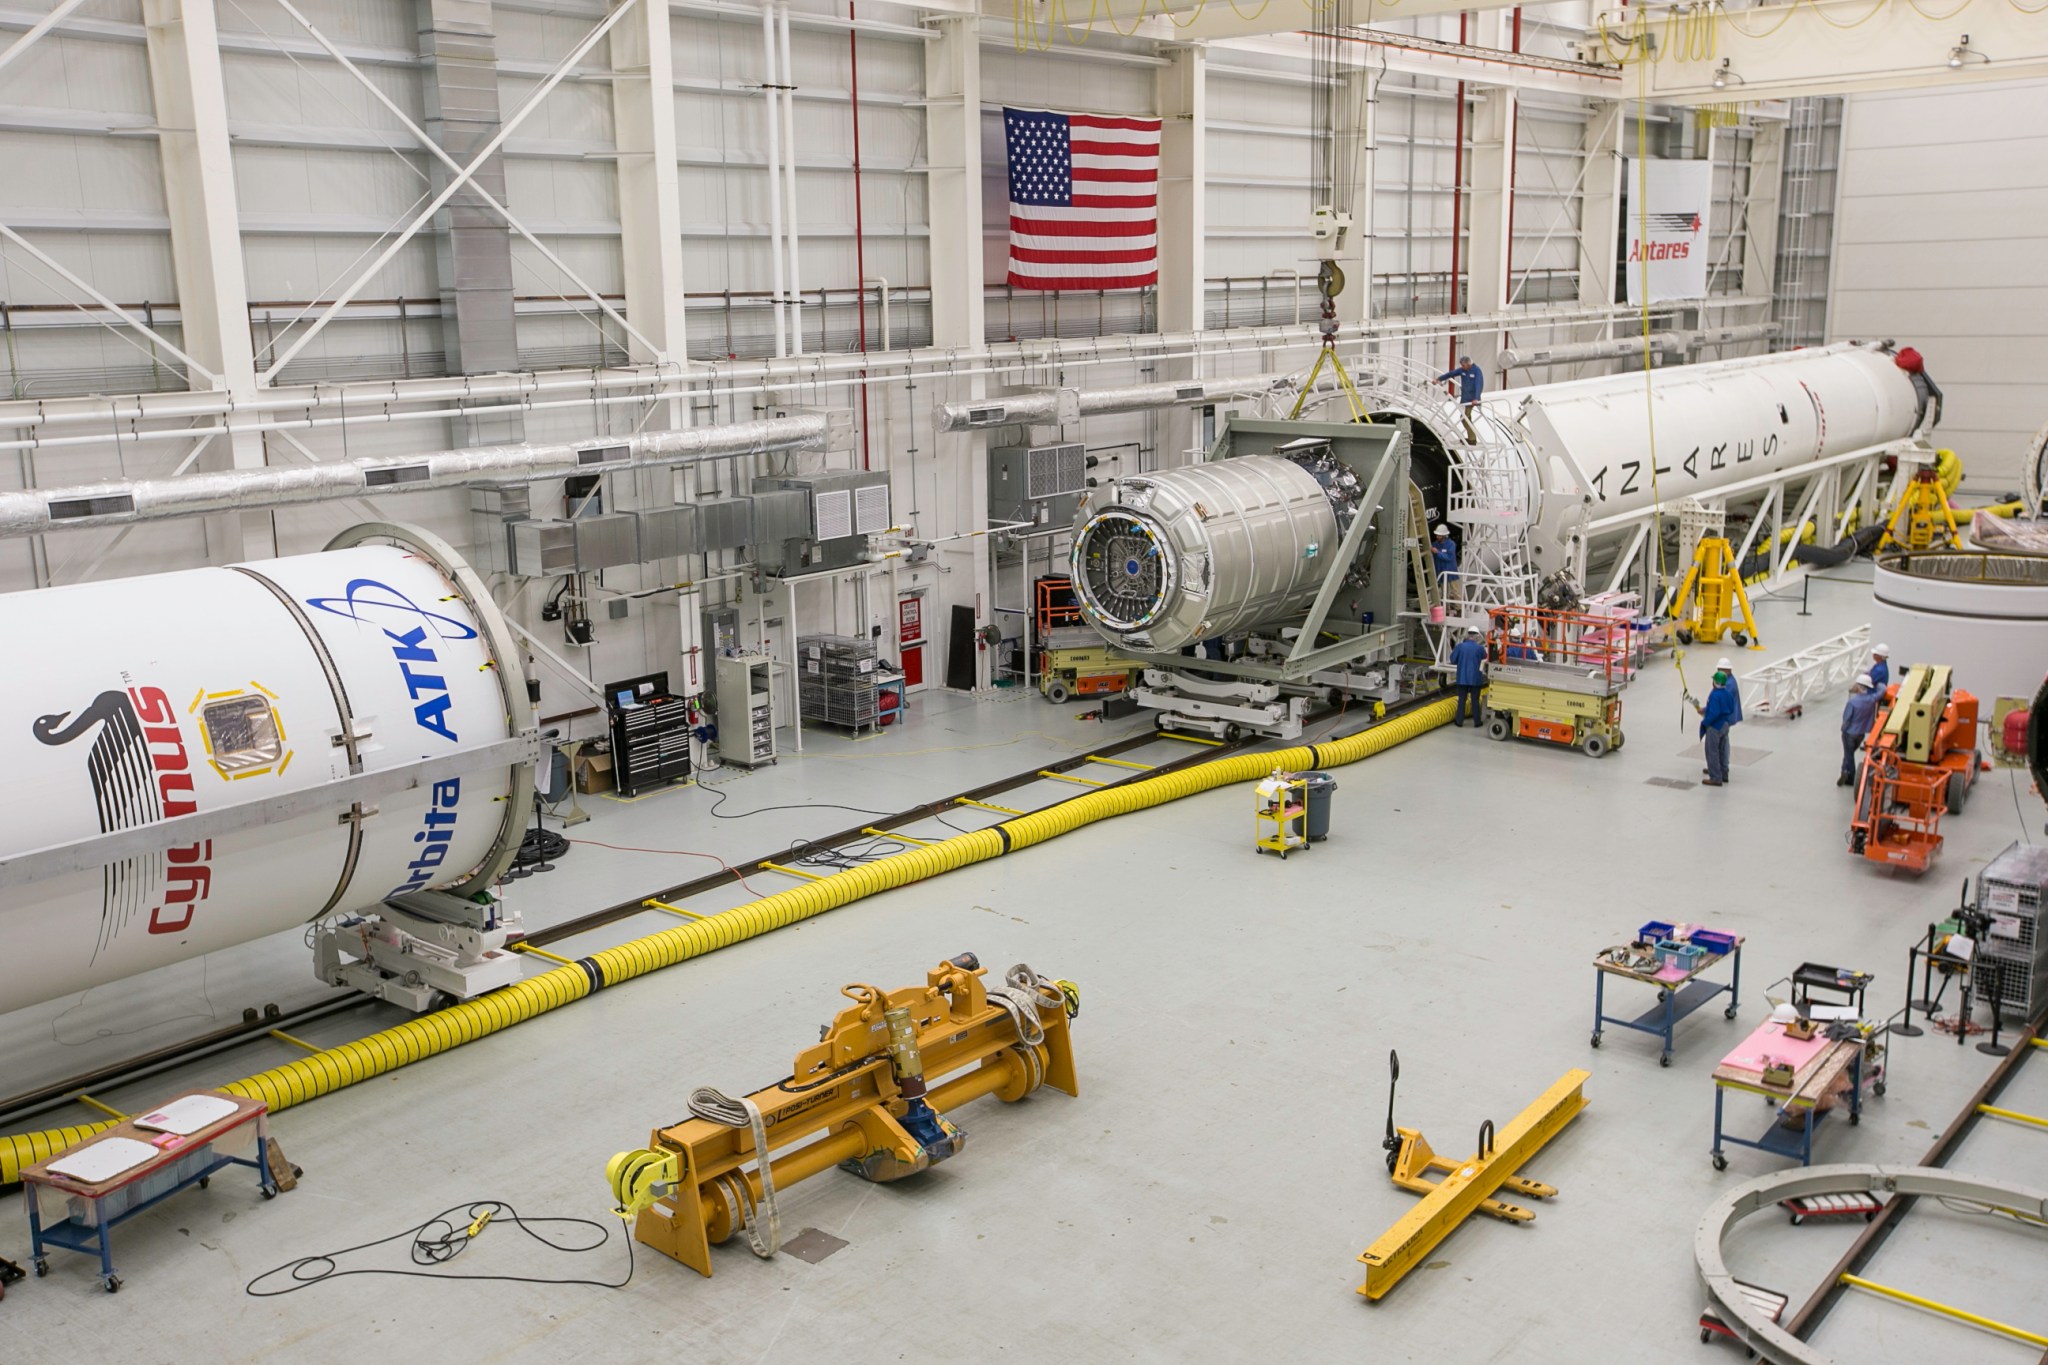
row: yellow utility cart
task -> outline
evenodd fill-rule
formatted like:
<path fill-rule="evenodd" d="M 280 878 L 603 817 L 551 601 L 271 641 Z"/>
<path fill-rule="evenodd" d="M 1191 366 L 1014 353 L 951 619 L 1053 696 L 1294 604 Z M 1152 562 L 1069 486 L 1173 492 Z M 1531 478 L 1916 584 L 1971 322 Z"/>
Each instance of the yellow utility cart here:
<path fill-rule="evenodd" d="M 1489 684 L 1486 691 L 1486 732 L 1497 741 L 1517 738 L 1575 747 L 1596 758 L 1624 744 L 1620 692 L 1631 674 L 1627 633 L 1615 631 L 1611 619 L 1582 613 L 1546 611 L 1529 607 L 1494 608 L 1489 643 Z"/>
<path fill-rule="evenodd" d="M 1308 774 L 1276 771 L 1255 786 L 1255 846 L 1259 853 L 1274 853 L 1284 859 L 1289 852 L 1308 847 L 1306 828 L 1308 792 Z"/>

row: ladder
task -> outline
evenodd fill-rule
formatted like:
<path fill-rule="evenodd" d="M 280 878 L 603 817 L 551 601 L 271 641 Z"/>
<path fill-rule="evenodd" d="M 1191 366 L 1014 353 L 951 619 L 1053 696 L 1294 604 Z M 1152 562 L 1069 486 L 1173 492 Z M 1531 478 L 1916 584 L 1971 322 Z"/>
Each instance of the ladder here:
<path fill-rule="evenodd" d="M 1418 606 L 1426 622 L 1440 600 L 1440 588 L 1430 550 L 1431 534 L 1427 511 L 1420 488 L 1411 480 L 1408 485 L 1408 539 L 1411 578 L 1415 585 Z"/>

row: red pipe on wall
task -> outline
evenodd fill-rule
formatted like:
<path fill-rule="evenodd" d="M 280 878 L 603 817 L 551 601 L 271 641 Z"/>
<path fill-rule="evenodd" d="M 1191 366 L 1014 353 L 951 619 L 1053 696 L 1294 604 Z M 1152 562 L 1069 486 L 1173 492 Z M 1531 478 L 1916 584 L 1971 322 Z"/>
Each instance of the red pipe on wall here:
<path fill-rule="evenodd" d="M 851 123 L 852 133 L 852 165 L 855 194 L 858 342 L 859 351 L 865 356 L 868 350 L 865 326 L 865 287 L 867 280 L 864 261 L 864 224 L 862 200 L 862 171 L 860 136 L 857 31 L 851 26 L 856 18 L 853 0 L 848 0 Z M 865 383 L 860 385 L 862 464 L 863 471 L 871 469 L 869 426 L 868 387 Z"/>

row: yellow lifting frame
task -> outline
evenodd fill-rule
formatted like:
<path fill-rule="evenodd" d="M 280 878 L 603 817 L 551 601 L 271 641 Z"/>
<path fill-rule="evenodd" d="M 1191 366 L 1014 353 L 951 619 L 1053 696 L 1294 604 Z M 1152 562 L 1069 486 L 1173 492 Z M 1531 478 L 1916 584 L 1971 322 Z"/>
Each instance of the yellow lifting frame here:
<path fill-rule="evenodd" d="M 1937 1301 L 1874 1282 L 1845 1272 L 1839 1279 L 1841 1284 L 1901 1302 L 2039 1347 L 2048 1348 L 2048 1335 L 2032 1332 Z"/>
<path fill-rule="evenodd" d="M 1365 406 L 1348 372 L 1337 355 L 1333 344 L 1325 344 L 1307 377 L 1289 415 L 1289 421 L 1297 420 L 1314 390 L 1316 382 L 1326 364 L 1333 368 L 1349 405 L 1354 423 L 1369 421 Z"/>
<path fill-rule="evenodd" d="M 1377 1302 L 1470 1215 L 1478 1211 L 1516 1221 L 1527 1221 L 1535 1215 L 1491 1198 L 1502 1187 L 1533 1197 L 1550 1197 L 1555 1189 L 1520 1177 L 1515 1172 L 1587 1106 L 1582 1090 L 1591 1073 L 1576 1069 L 1568 1072 L 1505 1127 L 1488 1149 L 1459 1164 L 1438 1159 L 1416 1130 L 1400 1129 L 1399 1157 L 1391 1178 L 1404 1188 L 1426 1192 L 1425 1197 L 1356 1259 L 1368 1265 L 1367 1279 L 1356 1291 Z M 1443 1177 L 1432 1183 L 1425 1175 L 1434 1169 Z"/>

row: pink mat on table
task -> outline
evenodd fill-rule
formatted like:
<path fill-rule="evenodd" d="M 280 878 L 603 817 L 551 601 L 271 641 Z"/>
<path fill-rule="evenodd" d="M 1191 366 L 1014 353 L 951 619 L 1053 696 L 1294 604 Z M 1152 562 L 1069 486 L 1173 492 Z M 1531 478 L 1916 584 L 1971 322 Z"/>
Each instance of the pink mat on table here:
<path fill-rule="evenodd" d="M 1829 1046 L 1829 1042 L 1824 1033 L 1802 1040 L 1786 1037 L 1782 1023 L 1767 1021 L 1750 1034 L 1744 1041 L 1722 1059 L 1722 1065 L 1761 1074 L 1766 1058 L 1787 1063 L 1797 1072 Z"/>

